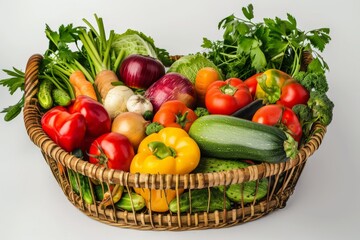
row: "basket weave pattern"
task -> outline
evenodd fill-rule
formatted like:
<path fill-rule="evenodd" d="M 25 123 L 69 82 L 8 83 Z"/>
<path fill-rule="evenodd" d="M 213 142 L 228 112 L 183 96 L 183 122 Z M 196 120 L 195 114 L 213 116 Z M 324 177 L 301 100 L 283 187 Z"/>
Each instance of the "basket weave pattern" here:
<path fill-rule="evenodd" d="M 138 174 L 109 169 L 89 163 L 69 154 L 58 146 L 43 132 L 40 122 L 42 114 L 36 97 L 38 82 L 37 76 L 42 59 L 42 55 L 32 55 L 28 61 L 25 74 L 25 94 L 24 121 L 27 132 L 31 140 L 39 147 L 57 182 L 70 202 L 78 209 L 90 217 L 104 223 L 125 228 L 161 230 L 182 230 L 215 228 L 226 227 L 243 223 L 260 218 L 277 209 L 285 207 L 287 201 L 292 194 L 307 160 L 319 147 L 326 132 L 326 128 L 318 124 L 314 126 L 310 141 L 300 148 L 297 158 L 281 163 L 275 164 L 263 163 L 240 169 L 214 173 L 196 173 L 182 175 Z M 231 209 L 212 212 L 184 213 L 157 213 L 146 209 L 139 212 L 133 211 L 118 210 L 113 205 L 105 209 L 100 208 L 98 201 L 90 205 L 85 203 L 72 189 L 66 174 L 60 174 L 59 166 L 69 169 L 108 184 L 121 184 L 129 193 L 134 188 L 157 189 L 161 190 L 170 189 L 189 189 L 189 190 L 215 187 L 254 181 L 258 182 L 263 178 L 267 178 L 269 182 L 266 198 L 249 203 L 240 202 Z"/>

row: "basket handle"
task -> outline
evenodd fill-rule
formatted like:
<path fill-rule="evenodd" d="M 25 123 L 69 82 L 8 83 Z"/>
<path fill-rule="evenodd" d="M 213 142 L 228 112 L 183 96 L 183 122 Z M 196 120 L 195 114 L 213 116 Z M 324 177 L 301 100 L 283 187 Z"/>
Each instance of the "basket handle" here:
<path fill-rule="evenodd" d="M 40 64 L 43 59 L 42 55 L 38 54 L 33 54 L 29 59 L 26 66 L 25 75 L 25 107 L 29 101 L 35 96 L 38 90 L 38 78 L 39 68 Z"/>

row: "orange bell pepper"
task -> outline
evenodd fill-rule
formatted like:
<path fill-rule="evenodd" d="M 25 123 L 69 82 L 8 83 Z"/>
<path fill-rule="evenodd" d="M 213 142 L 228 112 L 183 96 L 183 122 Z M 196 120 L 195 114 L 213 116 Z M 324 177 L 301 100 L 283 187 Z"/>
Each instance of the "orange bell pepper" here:
<path fill-rule="evenodd" d="M 167 174 L 187 174 L 194 170 L 197 166 L 200 160 L 200 149 L 194 140 L 190 138 L 187 132 L 181 128 L 171 127 L 165 127 L 157 133 L 152 134 L 143 139 L 139 146 L 138 151 L 131 163 L 130 170 L 131 173 Z M 149 209 L 153 211 L 162 212 L 168 211 L 168 205 L 170 201 L 176 197 L 176 190 L 170 189 L 164 190 L 146 189 L 136 188 L 134 191 L 143 196 Z M 183 189 L 178 189 L 180 195 L 183 191 Z"/>

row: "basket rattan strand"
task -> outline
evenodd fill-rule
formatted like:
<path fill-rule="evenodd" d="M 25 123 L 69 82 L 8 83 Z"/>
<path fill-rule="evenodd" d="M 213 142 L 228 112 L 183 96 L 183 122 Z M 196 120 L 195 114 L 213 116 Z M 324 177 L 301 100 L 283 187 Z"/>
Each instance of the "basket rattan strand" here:
<path fill-rule="evenodd" d="M 327 128 L 318 124 L 314 126 L 310 141 L 301 147 L 296 158 L 283 163 L 273 164 L 264 163 L 230 171 L 214 173 L 204 173 L 177 175 L 133 174 L 117 170 L 113 170 L 91 164 L 67 153 L 53 142 L 42 130 L 40 122 L 42 114 L 36 97 L 38 82 L 39 65 L 43 59 L 41 55 L 35 54 L 29 58 L 26 68 L 25 77 L 25 94 L 24 121 L 29 137 L 40 149 L 56 180 L 67 198 L 75 207 L 88 216 L 100 222 L 119 227 L 146 230 L 183 230 L 217 228 L 232 226 L 254 220 L 262 217 L 277 209 L 283 208 L 293 191 L 304 167 L 308 158 L 319 148 Z M 247 203 L 240 202 L 231 209 L 212 212 L 182 213 L 157 213 L 146 209 L 139 212 L 119 210 L 112 206 L 102 210 L 97 201 L 90 205 L 85 203 L 79 195 L 75 194 L 69 182 L 67 174 L 60 174 L 59 166 L 67 169 L 71 169 L 88 177 L 109 184 L 122 184 L 128 192 L 134 187 L 153 189 L 194 189 L 209 188 L 253 181 L 259 182 L 261 178 L 267 178 L 270 183 L 266 195 L 263 199 Z"/>

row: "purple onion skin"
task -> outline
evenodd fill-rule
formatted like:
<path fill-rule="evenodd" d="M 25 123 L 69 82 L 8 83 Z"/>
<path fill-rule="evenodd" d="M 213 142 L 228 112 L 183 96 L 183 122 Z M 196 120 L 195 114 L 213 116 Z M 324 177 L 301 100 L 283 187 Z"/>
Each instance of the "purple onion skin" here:
<path fill-rule="evenodd" d="M 171 100 L 179 100 L 186 104 L 190 108 L 194 108 L 196 104 L 196 93 L 194 85 L 187 78 L 180 74 L 176 73 L 166 73 L 163 77 L 158 80 L 148 88 L 145 92 L 144 96 L 150 100 L 153 106 L 155 112 L 157 112 L 161 105 L 165 102 Z"/>
<path fill-rule="evenodd" d="M 122 63 L 119 70 L 119 74 L 121 79 L 126 86 L 133 88 L 142 89 L 146 89 L 159 79 L 165 74 L 165 68 L 163 64 L 158 60 L 149 56 L 147 56 L 136 54 L 132 54 L 125 58 Z"/>

